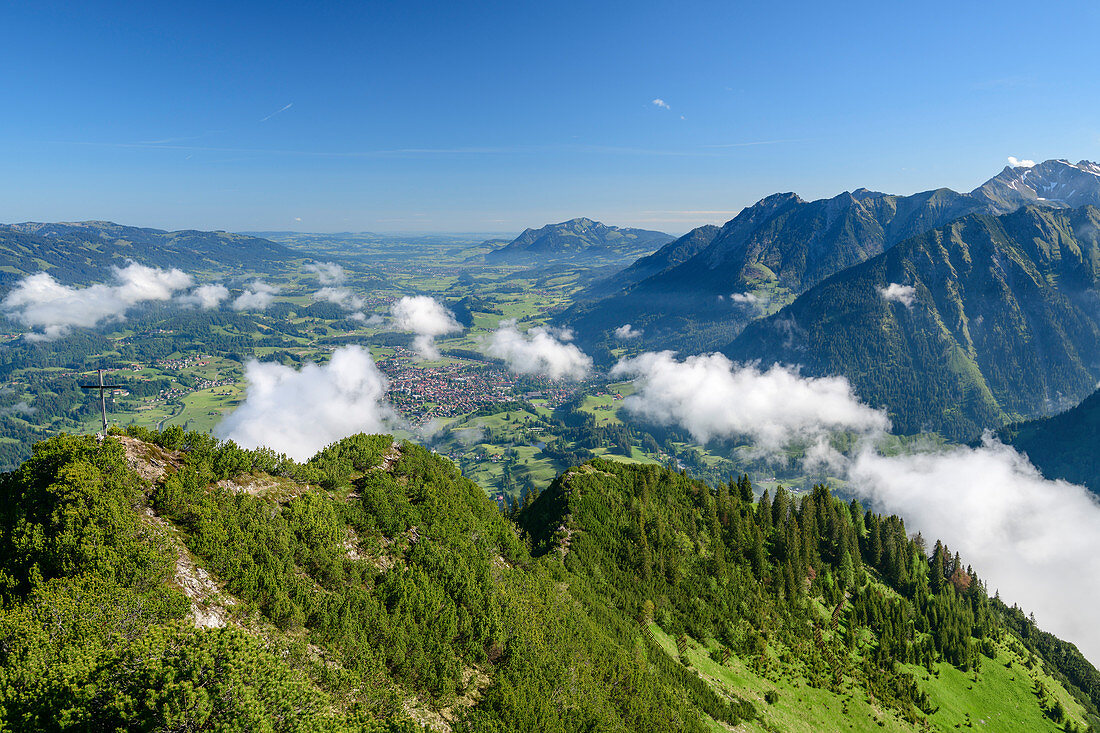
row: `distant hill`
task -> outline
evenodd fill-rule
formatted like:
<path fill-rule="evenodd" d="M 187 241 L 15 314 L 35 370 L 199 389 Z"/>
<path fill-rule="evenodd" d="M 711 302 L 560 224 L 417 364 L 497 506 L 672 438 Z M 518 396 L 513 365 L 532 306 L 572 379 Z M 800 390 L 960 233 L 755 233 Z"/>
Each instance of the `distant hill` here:
<path fill-rule="evenodd" d="M 808 203 L 793 193 L 774 194 L 747 208 L 717 231 L 697 230 L 676 242 L 686 242 L 681 250 L 671 250 L 672 244 L 602 283 L 595 295 L 619 291 L 594 302 L 582 302 L 561 317 L 564 324 L 575 328 L 579 338 L 597 341 L 626 321 L 645 330 L 643 338 L 646 347 L 705 350 L 732 338 L 742 327 L 837 272 L 875 256 L 904 239 L 973 212 L 993 210 L 988 202 L 944 188 L 907 196 L 894 196 L 861 189 Z"/>
<path fill-rule="evenodd" d="M 1025 453 L 1047 478 L 1062 479 L 1085 486 L 1092 492 L 1100 494 L 1100 391 L 1096 391 L 1070 410 L 1054 416 L 1009 425 L 997 431 L 997 437 Z"/>
<path fill-rule="evenodd" d="M 175 267 L 188 271 L 237 269 L 263 270 L 297 255 L 285 246 L 261 238 L 218 231 L 183 230 L 174 232 L 125 226 L 109 222 L 91 221 L 74 223 L 27 223 L 0 225 L 0 288 L 25 275 L 45 270 L 65 284 L 81 284 L 102 280 L 109 265 L 124 265 L 127 260 L 164 268 Z"/>
<path fill-rule="evenodd" d="M 1063 159 L 1045 161 L 1033 166 L 1008 166 L 999 174 L 974 190 L 970 195 L 989 202 L 998 213 L 1004 213 L 1029 204 L 1074 208 L 1086 205 L 1100 206 L 1100 165 L 1083 159 L 1075 165 Z"/>
<path fill-rule="evenodd" d="M 1063 409 L 1094 389 L 1100 374 L 1100 306 L 1095 289 L 1100 280 L 1100 209 L 1092 207 L 1071 210 L 1029 206 L 1003 216 L 972 215 L 910 239 L 872 259 L 828 278 L 774 315 L 749 325 L 724 351 L 734 359 L 802 365 L 809 374 L 846 374 L 863 400 L 887 408 L 897 431 L 907 433 L 933 429 L 964 441 L 984 428 Z"/>
<path fill-rule="evenodd" d="M 655 231 L 610 226 L 585 218 L 577 218 L 565 222 L 547 225 L 538 229 L 527 229 L 515 239 L 499 249 L 489 252 L 486 256 L 487 261 L 500 263 L 507 262 L 542 264 L 552 260 L 589 261 L 606 264 L 608 259 L 623 259 L 628 261 L 651 253 L 674 239 L 671 235 Z"/>

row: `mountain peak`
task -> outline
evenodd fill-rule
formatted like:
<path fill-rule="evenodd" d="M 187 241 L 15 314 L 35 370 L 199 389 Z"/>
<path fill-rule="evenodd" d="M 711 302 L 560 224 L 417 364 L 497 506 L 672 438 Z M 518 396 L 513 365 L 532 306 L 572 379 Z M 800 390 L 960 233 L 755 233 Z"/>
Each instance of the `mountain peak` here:
<path fill-rule="evenodd" d="M 672 236 L 656 231 L 610 226 L 586 217 L 578 217 L 562 222 L 545 225 L 538 229 L 528 228 L 511 242 L 487 255 L 493 259 L 544 257 L 563 257 L 592 256 L 622 251 L 632 257 L 644 256 L 673 240 Z"/>
<path fill-rule="evenodd" d="M 1100 205 L 1100 165 L 1084 160 L 1074 164 L 1065 159 L 1050 159 L 1033 165 L 1008 165 L 996 176 L 990 179 L 974 190 L 971 195 L 991 203 L 998 213 L 1004 213 L 1029 204 L 1035 204 L 1060 208 L 1075 208 L 1086 205 Z"/>

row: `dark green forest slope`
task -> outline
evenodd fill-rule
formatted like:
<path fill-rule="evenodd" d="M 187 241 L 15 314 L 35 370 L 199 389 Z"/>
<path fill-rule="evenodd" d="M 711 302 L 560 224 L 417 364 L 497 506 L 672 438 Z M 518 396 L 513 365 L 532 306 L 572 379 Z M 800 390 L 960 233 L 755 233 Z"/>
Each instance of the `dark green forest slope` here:
<path fill-rule="evenodd" d="M 1050 413 L 1077 401 L 1094 389 L 1100 374 L 1100 309 L 1095 288 L 1100 279 L 1100 210 L 1090 207 L 1073 210 L 1028 207 L 1000 217 L 974 215 L 909 240 L 868 261 L 829 278 L 774 315 L 750 325 L 724 352 L 735 359 L 802 365 L 807 373 L 845 375 L 863 400 L 874 406 L 885 406 L 897 432 L 939 431 L 955 440 L 967 440 L 987 427 L 995 428 L 1008 421 Z M 908 290 L 909 302 L 883 295 L 889 285 Z"/>
<path fill-rule="evenodd" d="M 997 431 L 997 437 L 1027 454 L 1032 463 L 1040 469 L 1044 476 L 1053 479 L 1062 479 L 1085 486 L 1095 493 L 1100 494 L 1100 391 L 1093 393 L 1078 405 L 1055 416 L 1011 424 Z"/>
<path fill-rule="evenodd" d="M 909 538 L 900 518 L 879 516 L 833 498 L 823 487 L 799 499 L 783 490 L 755 501 L 747 477 L 714 488 L 666 469 L 594 461 L 562 476 L 512 521 L 444 459 L 385 436 L 354 436 L 331 446 L 305 464 L 174 430 L 108 438 L 59 436 L 38 444 L 33 457 L 0 482 L 0 730 L 303 730 L 606 731 L 808 730 L 813 729 L 914 730 L 1006 716 L 988 701 L 1013 701 L 1012 718 L 1030 730 L 1083 730 L 1100 702 L 1100 675 L 1070 646 L 1040 632 L 1018 611 L 987 597 L 978 576 L 945 548 Z"/>

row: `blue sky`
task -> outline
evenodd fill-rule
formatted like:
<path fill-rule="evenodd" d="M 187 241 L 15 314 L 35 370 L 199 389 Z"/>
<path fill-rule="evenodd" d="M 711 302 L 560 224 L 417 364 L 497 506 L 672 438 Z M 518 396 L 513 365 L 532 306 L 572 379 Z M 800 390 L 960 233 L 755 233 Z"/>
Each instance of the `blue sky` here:
<path fill-rule="evenodd" d="M 1082 3 L 615 3 L 32 3 L 1 1 L 0 221 L 102 219 L 166 228 L 507 232 L 582 215 L 612 223 L 681 232 L 701 223 L 723 221 L 768 193 L 791 190 L 812 199 L 863 186 L 902 194 L 944 185 L 967 191 L 1000 170 L 1007 157 L 1100 159 L 1100 4 Z"/>

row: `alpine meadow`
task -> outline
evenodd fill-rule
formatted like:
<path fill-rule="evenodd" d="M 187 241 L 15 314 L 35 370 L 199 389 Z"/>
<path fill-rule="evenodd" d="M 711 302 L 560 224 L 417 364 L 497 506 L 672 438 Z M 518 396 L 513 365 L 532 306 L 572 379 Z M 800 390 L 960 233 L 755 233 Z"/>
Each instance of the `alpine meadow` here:
<path fill-rule="evenodd" d="M 1099 8 L 1092 3 L 969 5 L 667 3 L 192 4 L 13 4 L 0 10 L 5 29 L 0 192 L 0 731 L 481 733 L 931 731 L 1100 732 L 1100 162 Z"/>

